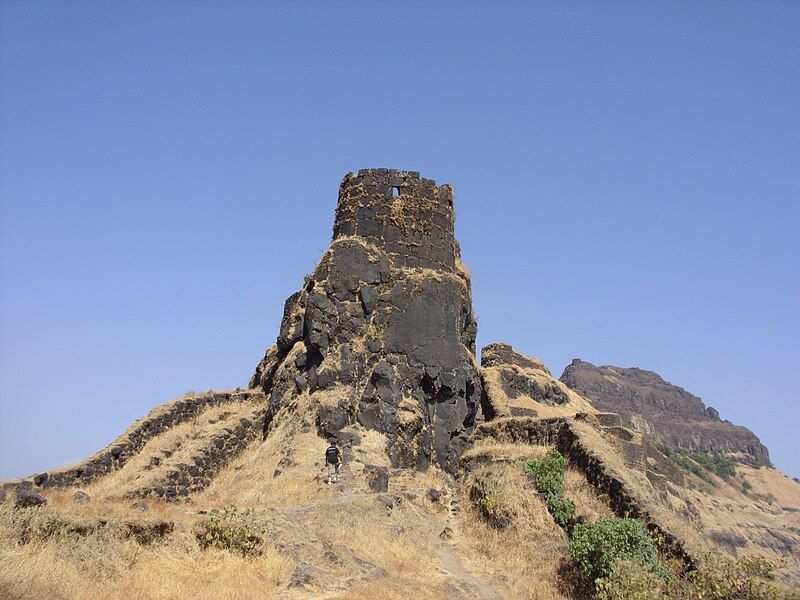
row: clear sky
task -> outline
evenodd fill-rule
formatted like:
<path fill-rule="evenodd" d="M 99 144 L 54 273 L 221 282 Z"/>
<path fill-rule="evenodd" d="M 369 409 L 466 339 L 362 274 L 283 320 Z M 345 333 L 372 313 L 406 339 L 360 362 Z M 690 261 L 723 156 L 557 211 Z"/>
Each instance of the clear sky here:
<path fill-rule="evenodd" d="M 455 187 L 458 237 L 473 278 L 480 345 L 502 340 L 545 361 L 557 377 L 571 359 L 650 369 L 700 396 L 723 416 L 756 431 L 781 469 L 799 476 L 800 368 L 800 2 L 377 3 L 153 2 L 2 2 L 0 7 L 0 480 L 71 463 L 98 450 L 151 408 L 189 390 L 243 386 L 277 332 L 284 298 L 298 289 L 329 242 L 339 181 L 346 172 L 368 167 L 408 168 Z"/>

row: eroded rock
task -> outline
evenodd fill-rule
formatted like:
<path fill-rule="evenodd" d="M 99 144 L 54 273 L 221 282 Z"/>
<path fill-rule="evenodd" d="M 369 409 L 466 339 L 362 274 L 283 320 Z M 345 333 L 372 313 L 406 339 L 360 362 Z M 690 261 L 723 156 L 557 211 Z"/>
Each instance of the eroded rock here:
<path fill-rule="evenodd" d="M 303 288 L 287 299 L 278 339 L 258 366 L 250 384 L 268 394 L 271 414 L 291 405 L 299 394 L 320 398 L 317 425 L 320 435 L 342 441 L 338 433 L 356 424 L 380 432 L 388 438 L 392 467 L 424 467 L 433 462 L 454 472 L 478 410 L 481 385 L 475 362 L 476 319 L 473 313 L 470 279 L 460 260 L 460 250 L 454 235 L 453 189 L 421 177 L 415 172 L 368 168 L 345 177 L 340 188 L 332 242 Z"/>
<path fill-rule="evenodd" d="M 47 499 L 35 492 L 23 490 L 17 492 L 15 499 L 15 508 L 27 508 L 41 506 L 47 503 Z"/>

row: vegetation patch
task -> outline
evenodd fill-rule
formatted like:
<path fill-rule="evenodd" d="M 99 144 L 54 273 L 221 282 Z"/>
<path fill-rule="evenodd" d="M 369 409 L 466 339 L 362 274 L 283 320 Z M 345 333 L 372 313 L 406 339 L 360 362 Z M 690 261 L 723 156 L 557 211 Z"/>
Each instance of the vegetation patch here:
<path fill-rule="evenodd" d="M 529 460 L 525 462 L 523 466 L 525 473 L 533 478 L 537 489 L 540 493 L 557 495 L 561 493 L 564 483 L 564 478 L 568 462 L 566 458 L 556 449 L 552 449 L 544 458 L 537 460 Z"/>
<path fill-rule="evenodd" d="M 621 560 L 616 562 L 608 576 L 597 581 L 597 600 L 648 600 L 652 599 L 681 600 L 775 600 L 786 597 L 771 582 L 775 565 L 760 557 L 742 557 L 734 558 L 722 557 L 716 554 L 707 554 L 704 559 L 704 568 L 700 571 L 692 571 L 681 578 L 664 578 L 650 565 L 633 561 Z"/>
<path fill-rule="evenodd" d="M 691 451 L 681 448 L 674 448 L 661 444 L 657 444 L 658 450 L 679 466 L 691 472 L 705 481 L 713 485 L 714 483 L 709 474 L 713 474 L 725 480 L 736 476 L 735 466 L 733 462 L 721 455 L 698 451 Z"/>
<path fill-rule="evenodd" d="M 370 339 L 380 339 L 387 328 L 386 323 L 369 323 L 359 327 L 358 334 L 362 337 Z"/>
<path fill-rule="evenodd" d="M 601 519 L 591 524 L 576 524 L 573 530 L 570 545 L 571 556 L 581 573 L 592 582 L 607 577 L 612 573 L 617 562 L 622 561 L 634 562 L 650 568 L 659 575 L 666 577 L 668 572 L 659 562 L 656 548 L 639 519 L 613 517 Z"/>
<path fill-rule="evenodd" d="M 534 479 L 537 490 L 544 495 L 544 500 L 548 510 L 558 525 L 563 528 L 569 528 L 573 520 L 576 508 L 575 504 L 570 500 L 561 496 L 564 485 L 564 479 L 568 463 L 567 459 L 557 450 L 553 449 L 542 459 L 526 461 L 523 465 L 524 472 Z"/>
<path fill-rule="evenodd" d="M 573 520 L 576 508 L 575 504 L 569 499 L 551 494 L 545 496 L 545 503 L 550 513 L 558 525 L 563 528 L 568 528 Z"/>
<path fill-rule="evenodd" d="M 197 537 L 201 547 L 206 548 L 211 547 L 229 550 L 240 554 L 244 556 L 261 554 L 262 538 L 254 532 L 258 530 L 255 521 L 255 511 L 251 509 L 241 511 L 235 508 L 230 508 L 221 513 L 213 514 Z M 258 532 L 263 535 L 266 531 L 262 529 Z"/>

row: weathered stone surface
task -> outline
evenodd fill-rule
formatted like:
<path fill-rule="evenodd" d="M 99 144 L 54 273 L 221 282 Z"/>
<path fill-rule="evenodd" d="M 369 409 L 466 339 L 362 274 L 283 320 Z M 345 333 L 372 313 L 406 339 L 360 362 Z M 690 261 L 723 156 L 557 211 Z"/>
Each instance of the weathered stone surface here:
<path fill-rule="evenodd" d="M 700 398 L 664 380 L 654 372 L 633 368 L 606 366 L 599 367 L 576 358 L 565 370 L 560 379 L 569 387 L 589 399 L 598 410 L 617 414 L 635 429 L 666 445 L 724 455 L 736 461 L 757 466 L 770 464 L 768 451 L 755 434 L 746 428 L 721 420 L 716 410 L 705 406 Z"/>
<path fill-rule="evenodd" d="M 338 440 L 338 432 L 355 424 L 386 434 L 393 466 L 424 467 L 434 461 L 452 472 L 458 465 L 458 459 L 477 414 L 481 385 L 475 362 L 476 319 L 472 311 L 470 280 L 460 261 L 460 250 L 454 236 L 453 194 L 451 188 L 420 177 L 418 173 L 383 169 L 369 169 L 346 175 L 340 187 L 333 241 L 302 289 L 287 299 L 278 339 L 259 364 L 250 384 L 264 389 L 272 413 L 292 405 L 298 394 L 320 398 L 317 426 L 321 435 Z"/>
<path fill-rule="evenodd" d="M 303 587 L 311 583 L 315 577 L 321 574 L 321 570 L 307 563 L 300 563 L 295 569 L 292 575 L 288 588 L 294 588 Z"/>
<path fill-rule="evenodd" d="M 35 492 L 22 490 L 22 491 L 17 492 L 15 499 L 15 508 L 25 508 L 41 506 L 47 503 L 47 500 L 39 494 Z"/>
<path fill-rule="evenodd" d="M 34 487 L 63 487 L 85 485 L 119 469 L 142 449 L 148 441 L 177 425 L 193 418 L 200 412 L 205 409 L 229 403 L 257 402 L 264 399 L 261 390 L 238 390 L 228 392 L 211 392 L 178 399 L 156 408 L 144 418 L 138 421 L 109 446 L 88 459 L 74 466 L 34 475 L 30 482 L 23 481 L 15 484 L 18 489 Z"/>
<path fill-rule="evenodd" d="M 127 537 L 132 538 L 142 544 L 149 544 L 171 533 L 174 529 L 174 523 L 170 521 L 155 520 L 146 522 L 142 521 L 128 522 L 125 523 Z"/>
<path fill-rule="evenodd" d="M 89 495 L 81 491 L 77 491 L 71 497 L 72 501 L 79 503 L 88 503 L 91 499 Z"/>
<path fill-rule="evenodd" d="M 375 493 L 388 492 L 388 469 L 385 467 L 379 467 L 372 465 L 365 465 L 364 470 L 364 474 L 370 491 Z"/>
<path fill-rule="evenodd" d="M 500 417 L 519 416 L 531 417 L 570 416 L 578 412 L 593 410 L 588 401 L 573 393 L 562 383 L 554 379 L 545 365 L 538 359 L 527 356 L 515 350 L 508 344 L 496 343 L 484 347 L 481 354 L 481 368 L 482 392 L 481 403 L 484 419 L 489 420 Z"/>

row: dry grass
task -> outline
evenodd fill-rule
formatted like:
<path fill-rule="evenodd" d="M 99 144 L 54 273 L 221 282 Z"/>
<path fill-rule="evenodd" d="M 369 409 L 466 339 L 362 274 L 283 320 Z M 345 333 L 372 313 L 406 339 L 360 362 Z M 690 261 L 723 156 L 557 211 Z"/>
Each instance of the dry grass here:
<path fill-rule="evenodd" d="M 439 585 L 432 585 L 427 582 L 395 575 L 390 575 L 389 577 L 358 584 L 346 592 L 330 596 L 336 600 L 408 600 L 410 592 L 413 589 L 413 599 L 418 600 L 444 600 L 455 597 L 447 593 L 447 589 Z"/>
<path fill-rule="evenodd" d="M 530 486 L 525 474 L 515 465 L 496 465 L 490 469 L 479 469 L 475 475 L 488 478 L 502 505 L 514 515 L 511 527 L 500 531 L 487 524 L 466 497 L 463 502 L 465 508 L 460 527 L 463 537 L 461 548 L 472 571 L 502 591 L 501 596 L 509 598 L 550 600 L 564 597 L 558 589 L 558 570 L 561 560 L 568 552 L 567 537 L 561 528 L 556 525 L 544 504 Z"/>
<path fill-rule="evenodd" d="M 589 484 L 583 474 L 573 468 L 568 468 L 565 474 L 563 491 L 562 495 L 575 503 L 576 506 L 575 517 L 583 516 L 590 522 L 594 522 L 600 518 L 615 516 L 605 499 L 598 497 L 596 490 Z"/>
<path fill-rule="evenodd" d="M 510 463 L 543 458 L 549 452 L 552 447 L 544 446 L 514 443 L 505 443 L 496 441 L 491 438 L 486 438 L 476 442 L 467 450 L 462 455 L 463 460 L 468 461 L 474 459 L 480 459 L 495 462 L 506 462 Z"/>
<path fill-rule="evenodd" d="M 140 488 L 162 478 L 170 466 L 184 462 L 191 462 L 191 457 L 217 433 L 227 426 L 233 424 L 253 411 L 253 407 L 250 403 L 244 404 L 227 403 L 203 410 L 191 420 L 177 425 L 147 442 L 141 451 L 126 462 L 122 469 L 100 479 L 88 487 L 87 491 L 91 496 L 106 497 L 120 496 L 127 492 Z M 161 462 L 156 466 L 151 466 L 154 459 Z"/>
<path fill-rule="evenodd" d="M 545 370 L 534 368 L 523 368 L 516 365 L 505 365 L 501 367 L 481 367 L 481 373 L 493 405 L 499 410 L 498 416 L 507 416 L 511 414 L 511 407 L 530 409 L 536 411 L 538 417 L 543 418 L 566 416 L 570 417 L 579 412 L 595 413 L 596 411 L 589 401 L 571 390 L 554 378 Z M 568 397 L 569 401 L 561 405 L 548 405 L 525 396 L 520 396 L 516 398 L 509 398 L 503 388 L 501 381 L 501 369 L 510 369 L 522 376 L 540 384 L 542 388 L 554 385 L 560 388 Z"/>
<path fill-rule="evenodd" d="M 168 515 L 175 518 L 175 532 L 160 542 L 145 546 L 124 536 L 124 529 L 113 522 L 91 534 L 79 537 L 75 534 L 46 535 L 48 522 L 73 519 L 63 502 L 53 502 L 53 506 L 24 511 L 12 511 L 8 504 L 0 509 L 0 597 L 19 599 L 52 599 L 118 598 L 155 599 L 181 597 L 206 598 L 263 598 L 286 584 L 294 565 L 269 546 L 261 556 L 248 559 L 225 551 L 201 550 L 194 539 L 196 520 L 192 518 L 181 519 L 177 511 Z M 94 512 L 140 520 L 145 518 L 129 509 L 127 515 L 121 506 L 109 506 L 92 502 Z M 29 543 L 20 544 L 19 540 L 25 529 L 31 532 Z M 149 510 L 146 519 L 154 517 Z M 75 508 L 76 514 L 86 509 Z"/>

